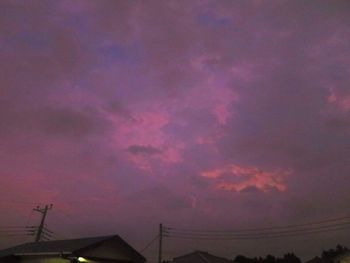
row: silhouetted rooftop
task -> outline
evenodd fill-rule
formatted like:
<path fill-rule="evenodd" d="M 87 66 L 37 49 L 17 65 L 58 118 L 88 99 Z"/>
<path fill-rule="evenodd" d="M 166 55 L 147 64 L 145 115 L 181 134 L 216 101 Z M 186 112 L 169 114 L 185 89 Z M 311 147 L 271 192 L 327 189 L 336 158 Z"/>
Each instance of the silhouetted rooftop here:
<path fill-rule="evenodd" d="M 5 257 L 13 255 L 19 255 L 42 254 L 73 254 L 78 252 L 82 250 L 97 246 L 103 242 L 108 240 L 112 240 L 128 251 L 136 261 L 144 262 L 145 258 L 134 249 L 121 238 L 117 235 L 112 235 L 108 236 L 104 236 L 83 238 L 76 239 L 62 240 L 35 242 L 26 243 L 13 247 L 0 251 L 0 257 Z"/>
<path fill-rule="evenodd" d="M 183 255 L 184 256 L 175 257 L 173 260 L 174 263 L 226 263 L 231 262 L 231 261 L 225 258 L 216 256 L 203 251 L 196 251 L 189 254 Z"/>

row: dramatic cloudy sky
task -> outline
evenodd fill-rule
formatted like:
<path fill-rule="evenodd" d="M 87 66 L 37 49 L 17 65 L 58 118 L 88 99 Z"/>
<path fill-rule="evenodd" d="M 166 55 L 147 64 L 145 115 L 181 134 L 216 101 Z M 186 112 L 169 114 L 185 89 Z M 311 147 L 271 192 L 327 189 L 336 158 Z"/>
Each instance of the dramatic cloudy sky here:
<path fill-rule="evenodd" d="M 175 227 L 205 229 L 232 229 L 273 226 L 300 223 L 350 215 L 349 197 L 350 163 L 350 3 L 346 1 L 239 1 L 88 1 L 0 1 L 0 156 L 1 226 L 37 224 L 39 214 L 29 212 L 36 204 L 54 203 L 54 208 L 48 214 L 47 225 L 63 238 L 118 233 L 139 250 L 157 234 L 159 222 Z M 328 234 L 260 241 L 204 242 L 165 240 L 165 259 L 196 249 L 207 250 L 221 256 L 277 254 L 293 250 L 302 257 L 311 256 L 339 243 L 350 246 L 349 229 Z M 31 238 L 0 238 L 2 247 Z M 151 246 L 145 253 L 152 261 L 155 257 L 156 246 Z"/>

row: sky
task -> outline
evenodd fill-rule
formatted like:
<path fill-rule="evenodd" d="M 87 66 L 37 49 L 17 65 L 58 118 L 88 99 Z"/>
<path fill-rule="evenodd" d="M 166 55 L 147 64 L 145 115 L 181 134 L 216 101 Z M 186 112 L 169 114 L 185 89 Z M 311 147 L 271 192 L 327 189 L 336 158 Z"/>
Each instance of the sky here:
<path fill-rule="evenodd" d="M 110 1 L 104 0 L 16 1 L 2 0 L 0 4 L 0 195 L 0 227 L 37 225 L 41 216 L 32 210 L 36 205 L 53 204 L 46 221 L 49 228 L 62 238 L 118 234 L 140 251 L 157 234 L 159 223 L 172 227 L 191 229 L 238 229 L 297 224 L 350 215 L 349 197 L 350 163 L 350 3 L 346 1 L 255 0 L 245 1 L 194 1 Z M 349 229 L 321 234 L 265 240 L 227 241 L 195 241 L 164 238 L 164 258 L 168 259 L 196 249 L 231 258 L 238 254 L 255 256 L 293 251 L 301 257 L 310 258 L 339 243 L 350 246 Z M 0 237 L 1 248 L 29 240 L 33 237 Z M 157 245 L 153 244 L 143 254 L 152 261 L 156 259 Z"/>

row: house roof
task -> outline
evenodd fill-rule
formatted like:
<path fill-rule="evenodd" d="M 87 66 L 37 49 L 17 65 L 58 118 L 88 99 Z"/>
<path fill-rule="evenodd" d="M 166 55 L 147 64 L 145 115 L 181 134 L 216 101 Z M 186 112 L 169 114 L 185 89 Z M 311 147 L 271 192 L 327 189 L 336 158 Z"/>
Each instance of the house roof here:
<path fill-rule="evenodd" d="M 231 261 L 225 258 L 216 256 L 203 251 L 196 251 L 189 254 L 183 255 L 184 256 L 175 257 L 173 260 L 174 263 L 226 263 L 231 262 Z"/>
<path fill-rule="evenodd" d="M 83 238 L 76 239 L 62 240 L 49 241 L 37 242 L 26 243 L 13 247 L 0 251 L 0 257 L 4 257 L 12 255 L 20 255 L 43 254 L 73 254 L 85 249 L 96 246 L 105 241 L 110 240 L 114 241 L 123 248 L 137 261 L 144 262 L 145 258 L 140 254 L 121 238 L 117 235 L 112 235 L 108 236 L 104 236 Z"/>

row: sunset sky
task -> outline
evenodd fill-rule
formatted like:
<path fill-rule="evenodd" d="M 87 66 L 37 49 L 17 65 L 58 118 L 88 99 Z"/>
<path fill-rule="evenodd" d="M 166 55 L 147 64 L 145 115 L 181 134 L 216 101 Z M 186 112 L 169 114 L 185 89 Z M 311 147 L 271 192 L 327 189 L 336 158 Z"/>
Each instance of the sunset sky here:
<path fill-rule="evenodd" d="M 174 227 L 193 229 L 241 229 L 305 223 L 350 215 L 350 1 L 249 0 L 243 1 L 210 0 L 148 1 L 60 0 L 15 1 L 1 0 L 0 6 L 0 227 L 37 225 L 41 215 L 30 210 L 38 204 L 55 204 L 47 218 L 47 226 L 62 238 L 118 234 L 140 251 L 157 233 L 159 223 Z M 309 258 L 339 243 L 350 246 L 350 229 L 322 234 L 264 240 L 230 241 L 200 241 L 164 239 L 164 255 L 165 259 L 198 249 L 231 258 L 238 254 L 255 256 L 293 251 L 301 257 Z M 0 248 L 34 239 L 30 237 L 6 238 L 0 236 Z M 155 260 L 157 248 L 156 243 L 143 253 L 150 260 Z"/>

